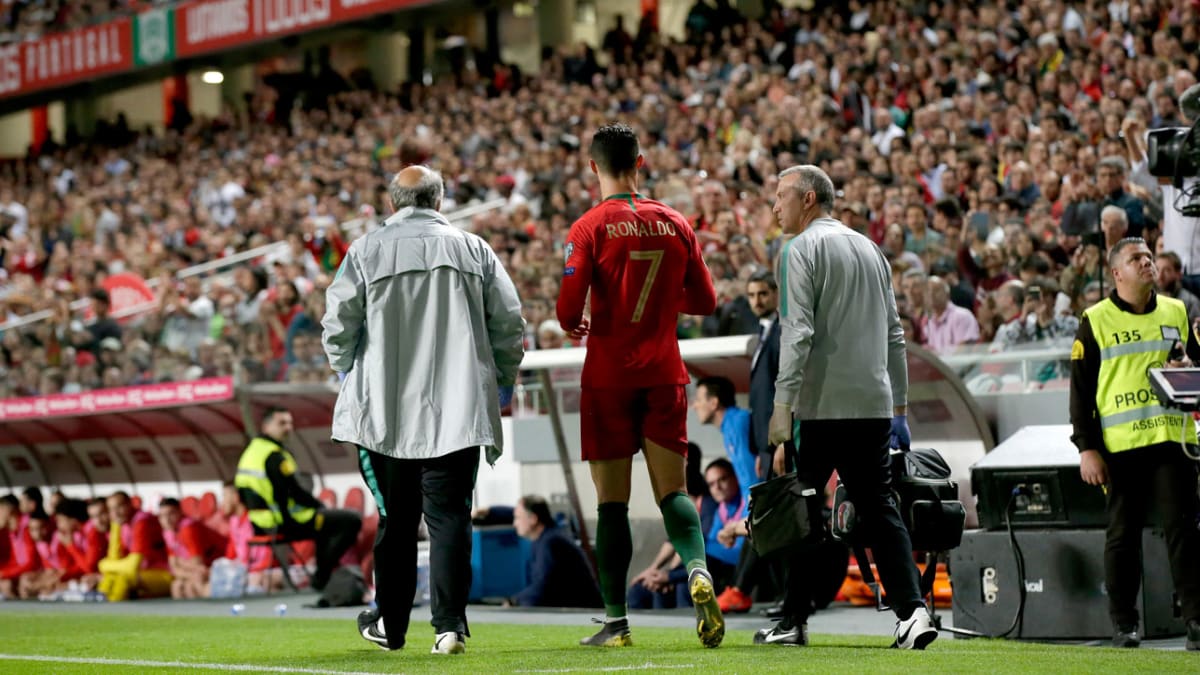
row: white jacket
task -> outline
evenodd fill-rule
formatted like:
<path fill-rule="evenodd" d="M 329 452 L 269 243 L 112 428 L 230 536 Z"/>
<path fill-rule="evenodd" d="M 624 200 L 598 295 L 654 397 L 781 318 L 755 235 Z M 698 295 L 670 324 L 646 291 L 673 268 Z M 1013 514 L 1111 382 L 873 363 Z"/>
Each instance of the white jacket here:
<path fill-rule="evenodd" d="M 775 401 L 791 405 L 800 420 L 892 418 L 894 406 L 906 406 L 908 385 L 905 342 L 891 285 L 890 268 L 881 250 L 866 237 L 831 218 L 818 218 L 784 247 L 780 263 L 780 296 L 781 346 Z"/>
<path fill-rule="evenodd" d="M 323 346 L 334 371 L 347 373 L 334 409 L 331 438 L 399 459 L 429 459 L 474 446 L 485 446 L 490 464 L 501 455 L 502 439 L 498 386 L 514 384 L 523 355 L 524 322 L 517 290 L 490 246 L 483 239 L 454 227 L 436 210 L 406 207 L 386 219 L 384 226 L 354 241 L 327 292 L 327 309 L 323 321 Z"/>

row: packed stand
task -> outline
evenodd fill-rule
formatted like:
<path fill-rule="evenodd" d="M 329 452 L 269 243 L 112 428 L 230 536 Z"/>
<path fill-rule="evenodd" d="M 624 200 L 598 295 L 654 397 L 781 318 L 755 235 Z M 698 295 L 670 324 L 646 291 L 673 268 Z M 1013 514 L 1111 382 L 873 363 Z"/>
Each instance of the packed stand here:
<path fill-rule="evenodd" d="M 160 0 L 34 0 L 20 1 L 15 0 L 0 4 L 0 44 L 35 40 L 47 34 L 67 31 L 92 25 L 134 13 L 145 7 L 164 3 Z"/>
<path fill-rule="evenodd" d="M 1177 100 L 1200 70 L 1196 2 L 1025 2 L 1006 6 L 983 3 L 855 3 L 808 12 L 773 7 L 756 21 L 699 2 L 687 18 L 687 41 L 664 40 L 648 16 L 633 35 L 616 26 L 604 36 L 602 53 L 579 43 L 546 50 L 539 73 L 523 74 L 513 67 L 466 68 L 427 87 L 414 83 L 387 94 L 322 79 L 322 96 L 298 95 L 279 82 L 261 83 L 244 112 L 182 122 L 160 137 L 131 132 L 120 120 L 89 142 L 50 148 L 0 171 L 0 209 L 5 213 L 4 300 L 9 318 L 49 308 L 54 318 L 2 334 L 2 396 L 23 396 L 244 372 L 249 381 L 333 382 L 318 345 L 324 290 L 352 239 L 389 212 L 385 190 L 389 178 L 407 163 L 426 162 L 446 176 L 446 210 L 486 200 L 503 200 L 502 208 L 474 216 L 465 226 L 489 240 L 507 266 L 525 302 L 529 349 L 563 343 L 553 316 L 566 230 L 598 197 L 585 157 L 589 130 L 618 117 L 640 129 L 646 162 L 641 191 L 691 216 L 721 299 L 713 317 L 679 317 L 681 338 L 756 332 L 757 322 L 744 297 L 746 280 L 770 264 L 782 246 L 771 200 L 779 170 L 804 161 L 823 166 L 839 190 L 836 216 L 878 242 L 892 264 L 895 289 L 910 340 L 944 354 L 977 343 L 996 350 L 1072 336 L 1080 310 L 1111 289 L 1101 250 L 1126 234 L 1139 234 L 1163 251 L 1163 200 L 1146 170 L 1140 139 L 1145 129 L 1184 123 Z M 125 270 L 157 283 L 155 309 L 123 323 L 105 316 L 104 278 Z M 277 241 L 283 250 L 203 277 L 176 275 L 190 266 Z M 1189 255 L 1186 240 L 1164 249 L 1162 290 L 1200 308 L 1178 282 Z M 1036 379 L 1062 382 L 1062 367 L 1049 362 Z M 89 298 L 86 316 L 72 313 L 70 301 Z"/>

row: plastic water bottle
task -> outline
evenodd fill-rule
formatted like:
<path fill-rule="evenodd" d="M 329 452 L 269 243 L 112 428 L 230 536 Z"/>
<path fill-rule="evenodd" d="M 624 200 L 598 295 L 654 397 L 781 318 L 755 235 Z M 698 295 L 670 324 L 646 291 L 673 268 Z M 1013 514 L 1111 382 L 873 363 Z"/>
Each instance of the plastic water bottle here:
<path fill-rule="evenodd" d="M 231 606 L 231 615 L 236 616 L 241 616 L 245 609 L 245 605 L 241 603 L 238 603 Z"/>
<path fill-rule="evenodd" d="M 274 610 L 277 617 L 283 617 L 286 615 L 288 606 L 284 603 L 280 603 L 275 606 Z"/>

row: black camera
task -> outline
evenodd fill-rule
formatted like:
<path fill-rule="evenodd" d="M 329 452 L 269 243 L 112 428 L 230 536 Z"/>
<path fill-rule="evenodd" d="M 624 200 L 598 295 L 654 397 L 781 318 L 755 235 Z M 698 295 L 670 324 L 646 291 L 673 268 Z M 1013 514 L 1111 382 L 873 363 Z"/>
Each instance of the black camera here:
<path fill-rule="evenodd" d="M 1169 127 L 1149 131 L 1148 148 L 1149 172 L 1156 177 L 1174 178 L 1179 177 L 1192 177 L 1197 175 L 1200 162 L 1200 145 L 1191 129 L 1182 127 Z"/>
<path fill-rule="evenodd" d="M 1200 185 L 1194 184 L 1184 190 L 1184 179 L 1200 177 L 1200 85 L 1194 85 L 1186 90 L 1180 98 L 1180 107 L 1188 118 L 1194 120 L 1192 127 L 1170 127 L 1149 131 L 1147 153 L 1149 173 L 1156 177 L 1173 179 L 1175 187 L 1184 191 L 1174 205 L 1184 217 L 1200 217 Z"/>

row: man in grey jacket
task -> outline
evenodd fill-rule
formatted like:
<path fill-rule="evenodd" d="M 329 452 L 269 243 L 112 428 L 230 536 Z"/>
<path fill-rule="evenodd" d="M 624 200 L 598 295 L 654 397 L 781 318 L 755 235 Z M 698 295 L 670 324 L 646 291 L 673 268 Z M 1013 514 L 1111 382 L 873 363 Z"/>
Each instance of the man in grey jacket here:
<path fill-rule="evenodd" d="M 503 448 L 500 409 L 508 403 L 522 357 L 524 324 L 518 292 L 492 249 L 481 238 L 452 226 L 440 212 L 444 185 L 439 174 L 420 165 L 401 170 L 389 188 L 395 213 L 380 228 L 353 242 L 328 290 L 322 342 L 333 369 L 344 377 L 333 415 L 332 439 L 359 447 L 360 470 L 377 503 L 380 517 L 375 549 L 377 611 L 359 615 L 359 634 L 385 649 L 400 649 L 404 644 L 417 580 L 417 530 L 423 514 L 429 531 L 432 620 L 436 635 L 433 653 L 462 653 L 469 632 L 465 611 L 471 579 L 471 502 L 482 445 L 489 463 L 494 463 Z"/>
<path fill-rule="evenodd" d="M 779 265 L 781 339 L 774 409 L 769 425 L 768 443 L 779 448 L 775 456 L 775 472 L 783 474 L 785 459 L 782 444 L 793 439 L 793 419 L 801 420 L 800 443 L 795 461 L 799 479 L 808 485 L 824 486 L 835 468 L 859 514 L 859 525 L 872 549 L 890 604 L 898 616 L 895 647 L 922 649 L 937 636 L 920 596 L 918 574 L 912 559 L 911 541 L 889 487 L 889 447 L 908 449 L 906 349 L 891 284 L 889 265 L 880 249 L 864 236 L 830 217 L 836 195 L 830 178 L 816 166 L 800 165 L 781 172 L 774 209 L 784 233 L 795 234 L 783 248 Z M 813 557 L 802 552 L 793 560 L 780 624 L 758 632 L 755 643 L 803 645 L 807 642 L 806 620 L 812 609 L 810 571 L 804 567 Z"/>

